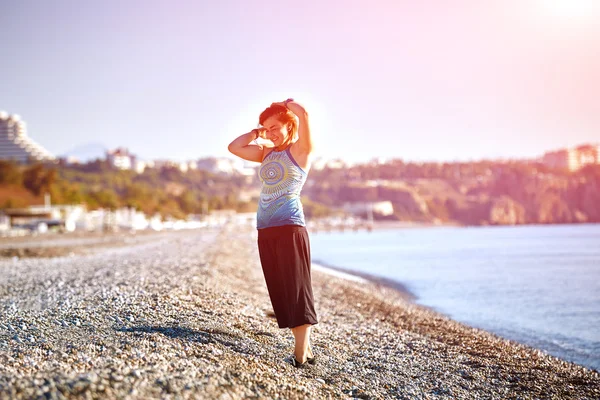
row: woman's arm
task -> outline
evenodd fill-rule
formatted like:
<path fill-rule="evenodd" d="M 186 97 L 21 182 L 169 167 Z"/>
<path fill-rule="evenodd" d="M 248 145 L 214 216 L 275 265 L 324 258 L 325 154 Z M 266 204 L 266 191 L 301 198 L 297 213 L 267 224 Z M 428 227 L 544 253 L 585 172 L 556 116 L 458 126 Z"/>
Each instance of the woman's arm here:
<path fill-rule="evenodd" d="M 297 116 L 299 121 L 298 136 L 298 140 L 295 145 L 301 148 L 300 149 L 308 154 L 312 153 L 314 147 L 310 129 L 309 120 L 308 114 L 304 107 L 298 103 L 294 101 L 290 101 L 286 103 L 284 102 L 280 103 L 285 106 Z"/>
<path fill-rule="evenodd" d="M 263 146 L 256 144 L 251 144 L 257 137 L 257 132 L 259 136 L 264 136 L 264 128 L 259 128 L 238 137 L 229 144 L 228 149 L 230 152 L 239 157 L 246 160 L 261 163 L 263 159 Z"/>

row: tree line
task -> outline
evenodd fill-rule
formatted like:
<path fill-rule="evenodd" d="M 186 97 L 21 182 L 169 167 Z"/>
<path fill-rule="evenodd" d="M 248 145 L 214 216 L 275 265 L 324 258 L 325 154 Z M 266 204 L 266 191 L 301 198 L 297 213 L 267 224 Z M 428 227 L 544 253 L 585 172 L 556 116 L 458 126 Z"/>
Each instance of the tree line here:
<path fill-rule="evenodd" d="M 472 225 L 491 223 L 559 223 L 600 221 L 600 165 L 590 165 L 576 172 L 552 169 L 538 163 L 485 161 L 457 163 L 408 163 L 401 160 L 393 160 L 383 164 L 369 163 L 343 168 L 312 169 L 303 193 L 304 211 L 308 218 L 321 217 L 338 214 L 345 202 L 368 202 L 385 200 L 393 203 L 395 214 L 389 218 L 414 221 L 450 221 Z M 259 186 L 257 176 L 221 175 L 202 170 L 191 170 L 184 173 L 174 166 L 147 169 L 142 173 L 117 169 L 105 161 L 98 160 L 84 164 L 38 164 L 22 165 L 0 160 L 0 209 L 42 204 L 46 193 L 50 194 L 53 204 L 85 204 L 88 209 L 132 207 L 149 215 L 159 214 L 183 219 L 190 214 L 201 214 L 220 209 L 231 209 L 241 212 L 255 212 L 257 205 L 256 193 Z"/>
<path fill-rule="evenodd" d="M 190 214 L 200 214 L 219 209 L 233 209 L 239 211 L 252 211 L 253 205 L 249 202 L 239 201 L 239 192 L 243 184 L 243 177 L 227 177 L 200 170 L 181 172 L 177 167 L 150 168 L 139 174 L 133 171 L 116 169 L 105 161 L 98 160 L 85 164 L 41 164 L 21 165 L 13 162 L 0 160 L 0 209 L 20 207 L 43 203 L 45 194 L 49 194 L 53 204 L 84 204 L 89 209 L 103 208 L 112 209 L 123 207 L 132 207 L 149 215 L 159 214 L 176 218 L 184 218 Z"/>

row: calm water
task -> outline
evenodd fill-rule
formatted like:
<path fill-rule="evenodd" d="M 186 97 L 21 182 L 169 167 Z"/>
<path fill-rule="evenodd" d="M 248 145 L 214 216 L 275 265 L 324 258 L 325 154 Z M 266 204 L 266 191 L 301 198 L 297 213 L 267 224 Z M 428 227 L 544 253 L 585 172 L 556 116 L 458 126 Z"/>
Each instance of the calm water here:
<path fill-rule="evenodd" d="M 600 371 L 600 225 L 583 225 L 459 228 L 435 228 L 388 230 L 370 232 L 319 233 L 311 235 L 312 256 L 314 262 L 388 278 L 402 283 L 417 296 L 417 302 L 431 307 L 461 322 L 493 332 L 499 335 L 543 350 L 559 357 Z"/>

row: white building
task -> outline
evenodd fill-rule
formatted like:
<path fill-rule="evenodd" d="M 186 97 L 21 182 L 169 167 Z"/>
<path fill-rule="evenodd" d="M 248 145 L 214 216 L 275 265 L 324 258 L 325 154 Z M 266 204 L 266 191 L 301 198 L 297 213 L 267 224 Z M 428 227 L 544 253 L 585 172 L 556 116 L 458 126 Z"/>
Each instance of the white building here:
<path fill-rule="evenodd" d="M 25 122 L 21 120 L 18 115 L 10 115 L 4 111 L 0 111 L 0 159 L 11 160 L 19 162 L 27 162 L 31 160 L 38 161 L 46 161 L 55 160 L 55 156 L 50 153 L 45 149 L 27 136 Z"/>
<path fill-rule="evenodd" d="M 10 228 L 10 218 L 2 212 L 0 212 L 0 232 L 4 232 L 9 230 Z"/>
<path fill-rule="evenodd" d="M 575 171 L 584 167 L 589 164 L 600 164 L 600 145 L 596 144 L 588 144 L 586 145 L 582 145 L 575 148 L 565 149 L 545 153 L 542 158 L 542 162 L 549 167 L 554 168 L 567 169 L 571 171 Z"/>
<path fill-rule="evenodd" d="M 107 151 L 106 156 L 107 161 L 113 166 L 119 169 L 126 170 L 130 170 L 137 166 L 136 161 L 136 157 L 132 154 L 125 148 L 118 148 L 116 149 Z"/>
<path fill-rule="evenodd" d="M 326 159 L 321 157 L 317 157 L 312 163 L 311 169 L 316 170 L 322 170 L 326 168 L 333 169 L 340 169 L 345 168 L 350 166 L 350 164 L 340 159 Z"/>
<path fill-rule="evenodd" d="M 179 162 L 175 164 L 177 165 L 177 167 L 180 171 L 184 173 L 188 172 L 189 168 L 189 164 L 186 162 Z"/>
<path fill-rule="evenodd" d="M 79 223 L 85 215 L 86 211 L 85 207 L 81 205 L 50 205 L 48 196 L 46 205 L 36 205 L 23 208 L 6 209 L 5 213 L 9 218 L 9 226 L 19 226 L 32 228 L 41 233 L 47 231 L 49 226 L 57 226 L 67 231 L 74 231 Z"/>
<path fill-rule="evenodd" d="M 139 160 L 136 160 L 134 166 L 134 170 L 139 174 L 143 173 L 147 167 L 147 163 L 143 161 Z"/>
<path fill-rule="evenodd" d="M 389 201 L 380 201 L 378 202 L 350 202 L 343 205 L 343 210 L 349 213 L 356 215 L 363 216 L 371 214 L 377 214 L 382 216 L 386 216 L 393 215 L 394 211 L 393 204 Z"/>
<path fill-rule="evenodd" d="M 222 157 L 218 158 L 214 157 L 199 159 L 196 164 L 198 169 L 207 171 L 218 174 L 228 175 L 239 174 L 247 176 L 253 176 L 256 172 L 256 168 L 258 167 L 258 163 L 249 164 L 240 159 L 233 159 Z"/>
<path fill-rule="evenodd" d="M 159 169 L 166 168 L 175 168 L 179 170 L 183 173 L 193 170 L 197 170 L 197 165 L 195 161 L 185 161 L 181 162 L 169 160 L 153 160 L 146 163 L 146 168 L 155 168 Z"/>

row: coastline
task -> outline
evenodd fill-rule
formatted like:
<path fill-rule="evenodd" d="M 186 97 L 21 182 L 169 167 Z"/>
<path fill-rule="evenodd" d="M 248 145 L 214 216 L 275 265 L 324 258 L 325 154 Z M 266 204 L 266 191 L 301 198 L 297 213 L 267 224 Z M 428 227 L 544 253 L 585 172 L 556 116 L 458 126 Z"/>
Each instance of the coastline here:
<path fill-rule="evenodd" d="M 299 370 L 283 361 L 294 350 L 290 331 L 277 329 L 259 263 L 255 229 L 227 226 L 219 231 L 197 231 L 158 236 L 155 240 L 112 249 L 100 247 L 95 252 L 55 258 L 1 259 L 0 267 L 0 398 L 28 398 L 53 394 L 57 397 L 208 398 L 282 397 L 287 398 L 529 398 L 600 398 L 600 375 L 594 371 L 467 326 L 418 305 L 398 290 L 375 282 L 350 280 L 317 269 L 312 277 L 319 324 L 314 327 L 313 345 L 318 364 Z"/>
<path fill-rule="evenodd" d="M 385 287 L 395 290 L 404 299 L 415 302 L 417 300 L 417 296 L 412 292 L 402 283 L 394 280 L 358 271 L 350 270 L 344 268 L 331 265 L 317 259 L 316 261 L 312 262 L 312 266 L 316 271 L 358 283 L 367 283 L 374 284 L 380 287 Z"/>
<path fill-rule="evenodd" d="M 398 292 L 398 295 L 417 306 L 443 316 L 451 320 L 464 325 L 469 328 L 484 331 L 501 339 L 510 341 L 518 345 L 528 347 L 536 351 L 539 351 L 566 362 L 572 363 L 594 371 L 595 369 L 552 354 L 542 348 L 536 347 L 510 337 L 511 335 L 507 335 L 469 324 L 465 322 L 458 321 L 454 319 L 449 315 L 434 308 L 418 302 L 418 296 L 412 292 L 402 283 L 391 279 L 380 277 L 366 273 L 347 269 L 340 267 L 330 265 L 318 260 L 312 263 L 313 270 L 322 273 L 352 282 L 367 284 L 373 284 L 380 288 L 385 287 Z M 519 336 L 516 332 L 512 336 Z"/>
<path fill-rule="evenodd" d="M 311 265 L 311 270 L 330 275 L 343 279 L 354 282 L 359 283 L 363 283 L 367 282 L 367 279 L 345 272 L 331 268 L 332 267 L 327 267 L 318 262 L 317 263 L 313 262 Z"/>
<path fill-rule="evenodd" d="M 474 271 L 462 266 L 458 273 L 453 268 L 439 270 L 446 279 L 441 279 L 436 268 L 426 268 L 427 263 L 422 263 L 422 258 L 436 253 L 436 239 L 449 234 L 444 230 L 429 231 L 423 230 L 413 236 L 403 235 L 399 246 L 403 249 L 407 248 L 408 258 L 401 261 L 402 252 L 391 251 L 396 236 L 403 229 L 372 236 L 364 232 L 355 238 L 351 234 L 335 233 L 331 238 L 326 235 L 319 238 L 313 243 L 315 255 L 334 262 L 328 265 L 319 258 L 316 262 L 328 268 L 364 278 L 373 282 L 407 292 L 415 303 L 463 324 L 533 348 L 558 358 L 596 371 L 600 370 L 598 354 L 598 342 L 593 314 L 570 314 L 571 310 L 577 310 L 578 303 L 571 301 L 573 296 L 560 290 L 552 291 L 557 287 L 547 276 L 554 276 L 554 282 L 560 281 L 572 287 L 580 287 L 575 296 L 582 301 L 588 299 L 587 308 L 593 310 L 597 303 L 594 286 L 587 283 L 598 271 L 596 263 L 584 263 L 598 258 L 598 252 L 587 253 L 589 242 L 597 242 L 599 224 L 556 224 L 507 227 L 484 227 L 482 233 L 489 243 L 491 237 L 505 239 L 510 236 L 514 242 L 527 243 L 522 237 L 533 237 L 543 244 L 540 239 L 568 237 L 580 247 L 551 247 L 556 252 L 572 251 L 574 255 L 587 254 L 585 261 L 571 254 L 568 259 L 553 259 L 555 264 L 543 264 L 543 270 L 530 269 L 540 277 L 535 283 L 522 281 L 521 286 L 513 285 L 507 290 L 506 282 L 502 280 L 507 274 L 529 267 L 529 259 L 508 258 L 506 262 L 500 256 L 495 263 L 502 266 L 502 272 L 497 281 L 494 268 Z M 514 254 L 546 254 L 538 248 L 533 249 L 516 244 Z M 569 270 L 566 265 L 581 266 L 576 275 L 563 276 L 560 272 Z M 412 250 L 419 249 L 422 236 L 429 245 L 425 253 Z M 460 232 L 471 237 L 467 230 L 455 229 L 451 237 Z M 473 243 L 465 235 L 457 244 Z M 369 275 L 375 270 L 387 279 Z M 556 274 L 546 274 L 551 267 L 557 270 Z M 466 284 L 461 276 L 461 270 L 467 278 Z M 396 263 L 400 263 L 404 268 L 395 269 Z M 407 286 L 417 291 L 412 293 Z M 530 306 L 522 309 L 524 303 Z M 552 311 L 556 314 L 548 317 Z"/>

